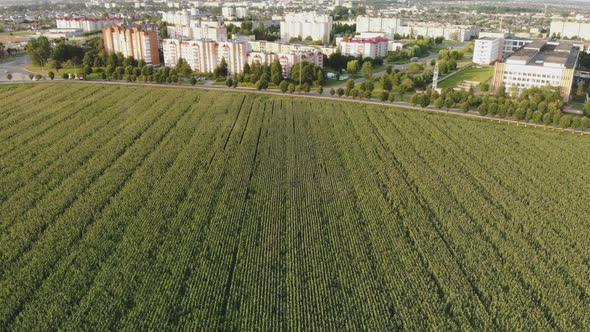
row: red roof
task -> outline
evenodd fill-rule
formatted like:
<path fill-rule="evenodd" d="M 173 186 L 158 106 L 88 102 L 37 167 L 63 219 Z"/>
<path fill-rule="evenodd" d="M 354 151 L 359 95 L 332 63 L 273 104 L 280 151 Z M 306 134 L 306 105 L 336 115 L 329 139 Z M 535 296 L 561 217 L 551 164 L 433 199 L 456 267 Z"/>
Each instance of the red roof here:
<path fill-rule="evenodd" d="M 353 43 L 368 43 L 375 44 L 381 42 L 388 42 L 388 39 L 383 37 L 377 36 L 379 37 L 367 38 L 350 38 L 343 40 L 344 42 Z"/>
<path fill-rule="evenodd" d="M 65 17 L 61 19 L 63 20 L 70 21 L 95 21 L 93 22 L 102 21 L 122 21 L 122 19 L 117 17 L 87 17 L 89 18 L 83 17 Z"/>

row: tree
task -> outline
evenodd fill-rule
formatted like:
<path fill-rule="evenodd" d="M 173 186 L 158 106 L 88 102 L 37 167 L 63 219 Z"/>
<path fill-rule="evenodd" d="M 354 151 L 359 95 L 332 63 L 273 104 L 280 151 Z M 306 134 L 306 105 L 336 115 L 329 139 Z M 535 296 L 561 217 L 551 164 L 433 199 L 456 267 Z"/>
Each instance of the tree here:
<path fill-rule="evenodd" d="M 192 69 L 186 60 L 182 58 L 179 58 L 177 63 L 175 67 L 177 73 L 178 73 L 184 76 L 190 76 L 192 73 Z"/>
<path fill-rule="evenodd" d="M 195 84 L 196 86 L 197 81 L 195 77 L 193 77 L 195 76 L 191 77 L 189 83 L 190 81 L 190 84 L 194 86 Z"/>
<path fill-rule="evenodd" d="M 257 90 L 266 90 L 268 87 L 268 82 L 266 80 L 260 79 L 262 80 L 257 81 L 255 86 Z"/>
<path fill-rule="evenodd" d="M 504 97 L 506 96 L 505 85 L 503 84 L 501 84 L 498 88 L 495 94 L 495 96 L 500 97 Z"/>
<path fill-rule="evenodd" d="M 343 88 L 338 88 L 336 91 L 337 95 L 340 97 L 342 97 L 343 96 L 345 92 Z"/>
<path fill-rule="evenodd" d="M 354 79 L 350 78 L 352 79 L 348 79 L 346 83 L 346 88 L 351 90 L 354 89 L 355 85 L 355 83 Z"/>
<path fill-rule="evenodd" d="M 387 101 L 387 100 L 389 96 L 389 92 L 388 92 L 384 90 L 384 91 L 381 92 L 380 96 L 380 100 L 383 101 Z"/>
<path fill-rule="evenodd" d="M 35 76 L 35 80 L 38 81 L 42 79 L 44 77 L 40 74 L 36 74 Z"/>
<path fill-rule="evenodd" d="M 279 87 L 280 91 L 283 93 L 284 93 L 288 90 L 289 86 L 289 83 L 286 81 L 284 80 L 280 82 Z"/>
<path fill-rule="evenodd" d="M 48 74 L 48 78 L 49 76 L 50 80 L 53 80 L 55 76 L 55 73 L 53 71 L 49 71 Z"/>
<path fill-rule="evenodd" d="M 586 101 L 583 109 L 586 116 L 590 116 L 590 99 Z"/>
<path fill-rule="evenodd" d="M 49 41 L 45 36 L 40 36 L 42 37 L 28 39 L 29 40 L 26 46 L 26 50 L 29 57 L 34 64 L 44 67 L 51 54 L 51 49 Z"/>
<path fill-rule="evenodd" d="M 585 94 L 586 88 L 585 83 L 586 82 L 582 81 L 578 84 L 576 92 L 577 97 L 578 96 L 583 96 Z"/>
<path fill-rule="evenodd" d="M 295 85 L 292 83 L 291 82 L 288 86 L 288 90 L 290 94 L 291 93 L 292 94 L 296 89 Z"/>
<path fill-rule="evenodd" d="M 329 90 L 329 94 L 332 96 L 334 96 L 336 92 L 334 88 L 332 88 Z"/>
<path fill-rule="evenodd" d="M 388 97 L 388 101 L 391 102 L 395 101 L 395 94 L 394 92 L 390 92 Z"/>
<path fill-rule="evenodd" d="M 228 78 L 225 83 L 228 88 L 231 88 L 233 85 L 233 80 L 230 78 Z"/>
<path fill-rule="evenodd" d="M 34 76 L 34 74 L 29 74 L 28 76 L 30 80 L 33 80 Z"/>
<path fill-rule="evenodd" d="M 310 92 L 310 87 L 309 83 L 305 82 L 307 83 L 304 83 L 302 88 L 303 92 L 308 93 Z"/>
<path fill-rule="evenodd" d="M 371 79 L 373 75 L 373 71 L 372 64 L 370 61 L 365 61 L 362 66 L 361 71 L 362 75 L 368 80 L 370 80 Z"/>
<path fill-rule="evenodd" d="M 347 62 L 347 72 L 350 74 L 355 74 L 358 72 L 359 68 L 358 69 L 359 64 L 358 60 L 352 60 Z"/>
<path fill-rule="evenodd" d="M 433 104 L 435 108 L 441 109 L 442 108 L 444 104 L 444 100 L 442 96 L 441 96 L 437 98 L 436 98 Z"/>
<path fill-rule="evenodd" d="M 545 113 L 542 118 L 542 121 L 545 126 L 549 126 L 550 125 L 552 121 L 552 117 L 551 114 L 547 113 Z"/>
<path fill-rule="evenodd" d="M 543 113 L 539 111 L 535 111 L 533 114 L 532 120 L 533 122 L 538 124 L 542 123 L 543 119 Z"/>
<path fill-rule="evenodd" d="M 562 116 L 559 121 L 559 126 L 562 128 L 566 128 L 570 127 L 571 123 L 571 116 L 567 115 L 563 116 Z"/>
<path fill-rule="evenodd" d="M 271 65 L 271 81 L 272 81 L 274 85 L 278 86 L 283 79 L 284 79 L 282 75 L 282 67 L 279 61 L 278 60 L 274 60 Z"/>
<path fill-rule="evenodd" d="M 316 88 L 316 92 L 320 95 L 322 95 L 324 90 L 322 86 L 321 85 Z"/>
<path fill-rule="evenodd" d="M 11 75 L 10 73 L 6 75 L 6 77 L 10 82 L 12 79 L 12 73 Z"/>
<path fill-rule="evenodd" d="M 226 61 L 224 57 L 222 57 L 220 62 L 218 66 L 214 69 L 214 77 L 217 78 L 223 78 L 227 76 L 228 74 L 228 67 Z"/>
<path fill-rule="evenodd" d="M 351 90 L 351 95 L 353 99 L 355 99 L 360 96 L 360 91 L 357 89 L 355 88 Z"/>
<path fill-rule="evenodd" d="M 469 104 L 468 102 L 465 102 L 461 103 L 461 110 L 463 113 L 467 113 L 469 110 Z"/>
<path fill-rule="evenodd" d="M 423 108 L 427 107 L 430 103 L 430 98 L 425 94 L 424 93 L 420 101 L 420 106 Z"/>
<path fill-rule="evenodd" d="M 588 128 L 590 124 L 590 119 L 588 117 L 584 116 L 583 116 L 580 121 L 580 128 L 581 130 L 586 131 Z"/>

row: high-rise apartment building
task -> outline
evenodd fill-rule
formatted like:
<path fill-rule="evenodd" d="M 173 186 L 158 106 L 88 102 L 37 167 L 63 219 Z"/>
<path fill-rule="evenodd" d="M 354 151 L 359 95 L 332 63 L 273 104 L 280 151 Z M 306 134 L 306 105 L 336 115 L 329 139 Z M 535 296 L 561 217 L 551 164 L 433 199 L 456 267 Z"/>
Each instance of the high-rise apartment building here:
<path fill-rule="evenodd" d="M 122 23 L 122 19 L 117 17 L 64 17 L 56 20 L 56 24 L 58 29 L 78 29 L 82 30 L 86 32 L 92 31 L 101 30 L 105 27 L 110 25 Z"/>
<path fill-rule="evenodd" d="M 316 41 L 320 41 L 327 45 L 330 41 L 330 33 L 332 29 L 332 24 L 333 20 L 331 16 L 326 14 L 318 14 L 311 12 L 304 12 L 302 13 L 293 13 L 285 15 L 284 19 L 280 24 L 281 40 L 287 42 L 293 38 L 300 38 L 305 39 L 308 37 Z"/>
<path fill-rule="evenodd" d="M 157 25 L 151 25 L 145 24 L 133 26 L 122 24 L 105 27 L 103 30 L 103 40 L 105 51 L 109 53 L 121 53 L 126 57 L 130 56 L 137 60 L 144 60 L 147 64 L 156 65 L 160 65 L 160 59 L 158 47 L 158 29 Z"/>
<path fill-rule="evenodd" d="M 200 72 L 213 72 L 219 65 L 223 58 L 227 64 L 229 73 L 234 74 L 241 72 L 246 61 L 247 47 L 247 43 L 233 41 L 217 42 L 218 41 L 204 39 L 198 40 L 183 41 L 176 39 L 164 39 L 162 43 L 164 56 L 164 62 L 166 66 L 174 67 L 178 63 L 179 57 L 185 59 L 193 71 Z"/>

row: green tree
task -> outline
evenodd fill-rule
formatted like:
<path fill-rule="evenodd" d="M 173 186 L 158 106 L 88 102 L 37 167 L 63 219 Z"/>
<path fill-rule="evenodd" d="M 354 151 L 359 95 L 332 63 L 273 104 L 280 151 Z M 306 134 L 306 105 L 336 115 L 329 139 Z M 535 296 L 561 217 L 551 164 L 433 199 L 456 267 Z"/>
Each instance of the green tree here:
<path fill-rule="evenodd" d="M 322 95 L 324 90 L 322 86 L 320 85 L 316 88 L 316 92 L 320 95 Z"/>
<path fill-rule="evenodd" d="M 291 93 L 292 94 L 296 89 L 295 85 L 292 83 L 291 82 L 288 86 L 288 90 L 290 94 Z"/>
<path fill-rule="evenodd" d="M 468 102 L 465 102 L 461 103 L 461 110 L 463 113 L 467 113 L 468 112 L 470 107 Z"/>
<path fill-rule="evenodd" d="M 355 85 L 355 83 L 354 79 L 350 78 L 352 79 L 348 79 L 346 83 L 346 88 L 351 90 L 354 89 Z"/>
<path fill-rule="evenodd" d="M 373 70 L 372 63 L 369 61 L 365 61 L 362 66 L 361 71 L 362 75 L 368 80 L 369 80 L 372 78 L 373 74 Z"/>
<path fill-rule="evenodd" d="M 580 121 L 580 128 L 581 130 L 586 131 L 588 128 L 590 124 L 590 119 L 588 117 L 584 116 L 583 116 Z"/>
<path fill-rule="evenodd" d="M 355 99 L 360 96 L 360 91 L 357 89 L 355 88 L 351 90 L 351 95 L 353 99 Z"/>
<path fill-rule="evenodd" d="M 444 100 L 442 96 L 441 96 L 437 98 L 436 98 L 433 104 L 435 108 L 441 109 L 442 108 L 444 104 Z"/>
<path fill-rule="evenodd" d="M 190 84 L 194 86 L 195 84 L 196 86 L 197 81 L 195 77 L 193 77 L 195 76 L 191 77 L 189 83 L 190 81 Z"/>
<path fill-rule="evenodd" d="M 495 94 L 495 96 L 500 97 L 504 97 L 506 96 L 506 92 L 505 85 L 503 84 L 501 84 L 498 88 Z"/>
<path fill-rule="evenodd" d="M 345 94 L 345 90 L 342 88 L 338 88 L 336 91 L 337 95 L 340 97 L 341 97 Z"/>
<path fill-rule="evenodd" d="M 388 92 L 384 90 L 380 94 L 380 100 L 383 101 L 387 101 L 387 100 L 389 96 L 389 92 Z"/>
<path fill-rule="evenodd" d="M 233 82 L 232 78 L 228 78 L 225 83 L 228 88 L 231 88 L 233 86 Z"/>
<path fill-rule="evenodd" d="M 559 126 L 562 128 L 566 128 L 570 127 L 571 123 L 571 116 L 567 115 L 563 116 L 562 116 L 559 121 Z"/>
<path fill-rule="evenodd" d="M 576 91 L 576 95 L 581 97 L 582 96 L 585 94 L 586 90 L 585 82 L 583 81 L 581 81 L 578 85 Z"/>
<path fill-rule="evenodd" d="M 48 74 L 48 78 L 49 76 L 50 80 L 53 80 L 55 76 L 55 73 L 53 71 L 49 71 Z"/>
<path fill-rule="evenodd" d="M 549 126 L 551 123 L 552 122 L 552 118 L 551 114 L 547 113 L 546 112 L 543 116 L 542 121 L 545 126 Z"/>
<path fill-rule="evenodd" d="M 584 105 L 583 110 L 585 115 L 590 117 L 590 99 L 586 101 Z"/>
<path fill-rule="evenodd" d="M 214 77 L 218 79 L 219 78 L 225 78 L 228 74 L 228 68 L 226 60 L 222 57 L 220 62 L 218 66 L 214 69 Z"/>
<path fill-rule="evenodd" d="M 6 77 L 10 82 L 12 79 L 12 73 L 11 75 L 10 73 L 6 75 Z"/>
<path fill-rule="evenodd" d="M 51 47 L 49 41 L 45 36 L 43 36 L 36 38 L 32 38 L 27 42 L 26 49 L 27 53 L 33 64 L 38 65 L 44 67 L 51 54 Z"/>
<path fill-rule="evenodd" d="M 284 93 L 288 90 L 289 86 L 289 83 L 286 81 L 284 80 L 280 82 L 279 87 L 280 91 L 283 93 Z"/>
<path fill-rule="evenodd" d="M 347 62 L 347 66 L 346 66 L 348 74 L 355 74 L 358 72 L 359 68 L 358 69 L 359 64 L 358 60 L 352 60 Z"/>
<path fill-rule="evenodd" d="M 329 90 L 329 94 L 332 96 L 334 96 L 336 92 L 334 88 L 332 88 Z"/>

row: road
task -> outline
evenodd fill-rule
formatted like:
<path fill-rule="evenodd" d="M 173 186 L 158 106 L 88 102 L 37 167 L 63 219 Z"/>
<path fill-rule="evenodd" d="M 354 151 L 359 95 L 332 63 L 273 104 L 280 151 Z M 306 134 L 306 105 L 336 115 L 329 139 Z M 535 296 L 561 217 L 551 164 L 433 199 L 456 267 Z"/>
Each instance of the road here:
<path fill-rule="evenodd" d="M 15 59 L 4 63 L 0 63 L 0 70 L 3 74 L 0 74 L 0 82 L 5 82 L 9 80 L 6 77 L 7 73 L 12 75 L 12 81 L 28 81 L 30 80 L 28 76 L 31 72 L 26 70 L 24 67 L 30 63 L 27 56 L 21 55 Z"/>

